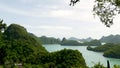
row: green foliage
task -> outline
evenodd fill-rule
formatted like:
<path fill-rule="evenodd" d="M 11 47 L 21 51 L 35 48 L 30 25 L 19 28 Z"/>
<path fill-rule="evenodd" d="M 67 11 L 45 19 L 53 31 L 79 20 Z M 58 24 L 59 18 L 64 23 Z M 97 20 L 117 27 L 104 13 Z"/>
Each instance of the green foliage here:
<path fill-rule="evenodd" d="M 23 68 L 43 68 L 43 66 L 39 64 L 40 65 L 32 64 L 25 64 L 24 63 Z"/>
<path fill-rule="evenodd" d="M 43 56 L 42 62 L 43 62 L 45 67 L 50 68 L 50 67 L 57 68 L 81 68 L 79 67 L 84 68 L 86 68 L 86 64 L 84 58 L 83 58 L 81 53 L 79 51 L 75 50 L 67 49 L 65 49 L 60 51 L 54 52 L 53 52 L 44 57 Z"/>
<path fill-rule="evenodd" d="M 4 65 L 0 67 L 11 68 L 19 68 L 19 65 L 16 64 L 22 64 L 22 67 L 25 68 L 87 68 L 85 61 L 81 53 L 77 50 L 65 49 L 60 51 L 49 53 L 46 51 L 44 47 L 43 48 L 39 42 L 38 43 L 37 37 L 28 33 L 25 28 L 19 25 L 15 24 L 11 24 L 11 25 L 7 27 L 7 28 L 4 32 L 0 34 L 0 65 Z M 105 51 L 105 54 L 110 55 L 110 58 L 112 53 L 112 55 L 115 54 L 112 57 L 117 56 L 118 59 L 120 55 L 119 51 L 120 46 L 116 45 L 112 44 L 106 44 L 106 46 L 102 45 L 105 47 L 110 46 L 104 50 L 102 51 Z M 79 45 L 81 44 L 76 41 L 68 40 L 65 39 L 65 37 L 62 41 L 62 43 L 73 45 Z M 100 67 L 104 68 L 104 66 L 100 64 L 96 64 L 93 68 L 97 68 Z M 90 43 L 95 43 L 99 41 L 97 41 L 95 40 Z M 113 45 L 115 46 L 111 50 L 110 47 L 113 47 Z M 88 47 L 88 49 L 92 49 L 94 48 Z M 115 68 L 120 66 L 114 66 Z M 109 49 L 108 51 L 106 50 Z"/>
<path fill-rule="evenodd" d="M 65 38 L 63 38 L 61 42 L 61 45 L 71 45 L 84 46 L 82 45 L 87 46 L 97 46 L 101 45 L 101 42 L 98 40 L 93 40 L 89 42 L 80 43 L 80 42 L 73 40 L 68 40 Z"/>
<path fill-rule="evenodd" d="M 0 68 L 3 68 L 3 66 L 0 66 Z"/>
<path fill-rule="evenodd" d="M 25 28 L 19 25 L 15 24 L 11 24 L 11 25 L 7 27 L 7 28 L 0 36 L 1 36 L 0 41 L 1 41 L 0 44 L 0 65 L 4 65 L 5 68 L 19 68 L 19 65 L 17 64 L 22 64 L 22 67 L 25 68 L 57 68 L 55 67 L 59 68 L 63 67 L 61 68 L 78 68 L 83 67 L 81 68 L 86 68 L 86 64 L 84 58 L 83 58 L 81 53 L 80 52 L 76 50 L 72 50 L 66 49 L 59 51 L 51 53 L 48 53 L 45 49 L 45 48 L 41 46 L 41 45 L 36 38 L 36 36 L 34 36 L 28 33 Z"/>
<path fill-rule="evenodd" d="M 0 54 L 2 58 L 1 57 L 2 61 L 1 64 L 5 64 L 3 63 L 7 64 L 20 63 L 35 63 L 35 62 L 37 58 L 35 57 L 39 55 L 40 58 L 41 56 L 46 54 L 48 52 L 43 48 L 45 47 L 40 46 L 42 45 L 37 42 L 39 41 L 36 41 L 33 37 L 29 35 L 25 28 L 19 25 L 15 24 L 11 24 L 5 31 L 3 35 L 4 35 L 3 40 L 4 38 L 4 43 L 3 41 L 4 45 L 2 46 L 0 46 L 0 52 L 1 52 Z"/>
<path fill-rule="evenodd" d="M 97 46 L 101 45 L 101 42 L 98 40 L 91 40 L 93 41 L 83 43 L 84 45 L 93 46 Z"/>
<path fill-rule="evenodd" d="M 95 3 L 93 9 L 94 15 L 97 15 L 102 23 L 103 23 L 108 27 L 110 27 L 113 23 L 113 21 L 114 17 L 118 14 L 120 14 L 120 0 L 95 0 Z M 80 1 L 78 0 L 70 0 L 70 7 L 72 5 L 73 6 L 78 2 Z"/>
<path fill-rule="evenodd" d="M 120 65 L 115 65 L 112 67 L 116 68 L 120 68 Z"/>
<path fill-rule="evenodd" d="M 93 52 L 92 48 L 93 49 L 90 45 L 89 47 L 88 45 L 87 50 L 92 50 Z"/>
<path fill-rule="evenodd" d="M 93 66 L 92 68 L 106 68 L 108 67 L 104 67 L 102 63 L 101 65 L 99 61 L 98 63 Z"/>
<path fill-rule="evenodd" d="M 7 38 L 8 40 L 17 39 L 28 39 L 29 36 L 25 28 L 19 25 L 15 24 L 10 24 L 12 25 L 8 26 L 4 33 L 6 39 Z"/>
<path fill-rule="evenodd" d="M 3 38 L 3 34 L 1 32 L 0 34 L 0 64 L 3 64 L 4 60 L 2 59 L 6 56 L 5 49 L 4 50 L 5 46 L 4 48 L 5 43 Z"/>
<path fill-rule="evenodd" d="M 41 36 L 43 37 L 40 37 L 38 38 L 41 43 L 44 44 L 59 44 L 61 42 L 60 39 L 58 39 L 51 37 Z"/>
<path fill-rule="evenodd" d="M 118 46 L 115 46 L 110 49 L 106 51 L 105 51 L 103 56 L 113 58 L 120 58 L 120 45 L 116 45 Z"/>
<path fill-rule="evenodd" d="M 108 43 L 100 46 L 96 46 L 98 47 L 93 48 L 89 46 L 89 47 L 86 48 L 89 50 L 90 50 L 98 52 L 104 52 L 114 47 L 115 45 L 116 47 L 116 44 Z"/>
<path fill-rule="evenodd" d="M 120 12 L 120 0 L 95 0 L 94 9 L 93 7 L 94 15 L 98 15 L 98 17 L 99 17 L 101 22 L 103 23 L 108 27 L 109 27 L 113 24 L 113 20 L 117 13 L 118 15 Z"/>
<path fill-rule="evenodd" d="M 6 29 L 6 24 L 2 22 L 4 21 L 0 19 L 0 33 Z"/>
<path fill-rule="evenodd" d="M 108 44 L 104 44 L 104 45 L 93 48 L 89 46 L 86 48 L 89 50 L 99 52 L 104 52 L 103 56 L 113 58 L 120 58 L 120 45 L 119 44 L 107 43 Z"/>

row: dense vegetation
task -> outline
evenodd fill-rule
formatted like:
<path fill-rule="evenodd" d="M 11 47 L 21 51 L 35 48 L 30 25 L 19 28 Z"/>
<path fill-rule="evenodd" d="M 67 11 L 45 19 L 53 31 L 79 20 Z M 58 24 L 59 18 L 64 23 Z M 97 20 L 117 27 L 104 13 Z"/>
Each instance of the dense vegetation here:
<path fill-rule="evenodd" d="M 3 67 L 7 68 L 11 68 L 19 66 L 21 66 L 25 68 L 57 68 L 55 67 L 60 68 L 69 68 L 67 67 L 72 68 L 72 67 L 75 68 L 80 68 L 78 67 L 86 68 L 86 64 L 84 58 L 83 58 L 81 53 L 80 52 L 76 50 L 72 50 L 66 49 L 59 51 L 51 53 L 47 52 L 45 48 L 41 46 L 41 45 L 35 38 L 35 37 L 27 32 L 25 28 L 19 25 L 15 24 L 11 24 L 10 27 L 9 25 L 5 31 L 1 31 L 0 34 L 0 65 L 2 65 L 4 66 Z M 2 66 L 0 66 L 1 68 Z"/>
<path fill-rule="evenodd" d="M 2 42 L 0 46 L 0 53 L 1 51 L 0 56 L 3 58 L 0 58 L 1 60 L 1 64 L 5 64 L 5 65 L 9 64 L 18 63 L 35 63 L 36 59 L 36 56 L 40 56 L 39 57 L 44 55 L 48 52 L 40 45 L 42 44 L 40 44 L 32 37 L 28 34 L 25 28 L 19 25 L 15 24 L 10 24 L 12 25 L 8 26 L 8 28 L 4 31 L 2 39 L 3 39 Z"/>
<path fill-rule="evenodd" d="M 104 45 L 93 48 L 90 46 L 87 47 L 88 50 L 96 51 L 97 52 L 103 52 L 108 50 L 115 46 L 115 44 L 109 43 L 105 44 Z"/>
<path fill-rule="evenodd" d="M 90 46 L 88 45 L 92 46 L 96 46 L 101 45 L 101 42 L 108 43 L 120 44 L 120 35 L 110 35 L 108 36 L 104 36 L 100 39 L 98 40 L 90 38 L 84 39 L 80 39 L 72 37 L 68 39 L 64 40 L 64 43 L 63 41 L 64 37 L 61 41 L 59 38 L 57 39 L 53 37 L 48 37 L 44 36 L 40 37 L 35 37 L 37 40 L 43 44 L 56 44 L 69 45 L 86 45 Z M 31 34 L 31 35 L 35 36 L 32 34 Z"/>
<path fill-rule="evenodd" d="M 65 49 L 63 50 L 51 53 L 44 57 L 43 56 L 44 60 L 43 58 L 42 60 L 46 67 L 47 65 L 47 68 L 51 68 L 48 66 L 51 66 L 53 68 L 86 68 L 86 64 L 84 59 L 83 58 L 81 53 L 78 53 L 80 52 L 76 50 L 72 50 L 68 49 L 69 50 Z"/>
<path fill-rule="evenodd" d="M 38 38 L 41 43 L 44 44 L 60 44 L 61 40 L 59 39 L 58 39 L 51 37 L 41 36 L 43 37 L 40 37 Z"/>
<path fill-rule="evenodd" d="M 59 51 L 50 53 L 46 51 L 47 50 L 43 47 L 41 45 L 38 41 L 36 37 L 37 36 L 32 35 L 32 34 L 27 32 L 25 28 L 19 25 L 15 24 L 12 24 L 6 28 L 2 29 L 0 32 L 0 67 L 9 68 L 20 67 L 22 66 L 24 68 L 87 68 L 85 61 L 81 53 L 77 50 L 66 49 Z M 102 66 L 103 68 L 105 67 L 99 64 L 96 64 L 96 65 L 91 68 L 95 68 L 100 67 Z M 67 40 L 64 37 L 63 41 Z"/>
<path fill-rule="evenodd" d="M 87 46 L 97 46 L 101 45 L 101 42 L 98 40 L 94 40 L 87 42 L 82 43 L 78 41 L 73 40 L 69 40 L 65 38 L 63 38 L 61 42 L 61 45 L 71 45 L 84 46 L 82 45 Z"/>
<path fill-rule="evenodd" d="M 90 50 L 98 52 L 104 52 L 103 56 L 113 58 L 120 58 L 120 45 L 119 44 L 107 43 L 107 44 L 93 48 L 89 46 L 88 45 L 87 49 Z"/>
<path fill-rule="evenodd" d="M 86 45 L 91 46 L 97 46 L 101 45 L 101 42 L 98 40 L 93 40 L 89 42 L 85 42 L 82 44 Z"/>
<path fill-rule="evenodd" d="M 113 23 L 114 19 L 117 14 L 120 14 L 120 0 L 94 0 L 94 5 L 93 9 L 94 15 L 97 15 L 102 23 L 108 27 L 111 27 L 109 26 L 113 25 Z M 81 0 L 70 0 L 70 6 L 74 6 L 76 3 L 80 1 Z"/>
<path fill-rule="evenodd" d="M 120 45 L 118 45 L 104 52 L 104 56 L 106 57 L 113 58 L 119 58 L 120 60 Z"/>

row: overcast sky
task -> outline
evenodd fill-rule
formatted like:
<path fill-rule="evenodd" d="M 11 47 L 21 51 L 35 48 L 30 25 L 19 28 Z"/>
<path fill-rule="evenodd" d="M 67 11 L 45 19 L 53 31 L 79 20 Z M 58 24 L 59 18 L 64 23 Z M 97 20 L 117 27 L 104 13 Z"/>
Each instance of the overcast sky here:
<path fill-rule="evenodd" d="M 106 36 L 112 34 L 120 34 L 120 20 L 119 18 L 120 16 L 117 16 L 114 21 L 115 22 L 113 26 L 110 28 L 108 28 L 101 23 L 97 17 L 97 16 L 94 18 L 92 10 L 94 2 L 94 0 L 82 0 L 73 7 L 69 6 L 69 0 L 0 0 L 0 18 L 4 20 L 5 24 L 6 22 L 9 26 L 9 24 L 14 23 L 19 24 L 25 27 L 28 31 L 29 32 L 33 33 L 38 36 L 42 36 L 44 35 L 46 36 L 60 38 L 65 37 L 69 38 L 70 37 L 85 38 L 90 37 L 99 39 L 100 38 L 103 36 Z"/>

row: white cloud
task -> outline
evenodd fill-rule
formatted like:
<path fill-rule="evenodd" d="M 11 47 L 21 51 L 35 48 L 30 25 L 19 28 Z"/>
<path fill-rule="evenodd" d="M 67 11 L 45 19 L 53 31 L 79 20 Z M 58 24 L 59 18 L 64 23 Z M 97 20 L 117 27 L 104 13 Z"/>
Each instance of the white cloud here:
<path fill-rule="evenodd" d="M 66 5 L 64 9 L 63 6 L 53 5 L 43 5 L 45 6 L 38 4 L 37 3 L 37 7 L 32 8 L 34 9 L 29 10 L 25 10 L 11 7 L 7 5 L 4 5 L 0 4 L 0 8 L 5 11 L 8 12 L 9 12 L 20 15 L 25 16 L 36 17 L 40 18 L 38 17 L 50 17 L 63 19 L 78 20 L 82 21 L 86 21 L 86 19 L 90 19 L 87 21 L 91 20 L 91 18 L 92 16 L 93 18 L 92 13 L 90 10 L 88 6 L 89 4 L 91 7 L 91 3 L 84 2 L 80 3 L 82 2 L 78 3 L 79 4 L 73 7 L 67 6 L 67 8 Z M 32 2 L 37 0 L 21 0 L 19 1 L 28 2 Z M 68 1 L 64 0 L 63 1 L 63 2 L 68 3 L 70 3 Z M 66 7 L 67 9 L 65 9 Z M 89 13 L 91 12 L 91 14 Z"/>
<path fill-rule="evenodd" d="M 94 20 L 92 10 L 94 2 L 93 0 L 82 0 L 74 6 L 69 6 L 69 2 L 70 0 L 44 0 L 38 2 L 38 0 L 18 0 L 24 3 L 29 3 L 33 5 L 29 10 L 27 7 L 25 7 L 29 5 L 27 5 L 25 6 L 23 10 L 23 8 L 19 8 L 20 7 L 19 5 L 17 9 L 17 6 L 15 5 L 16 7 L 11 6 L 8 4 L 3 3 L 2 5 L 0 2 L 0 9 L 5 13 L 9 13 L 14 16 L 15 14 L 15 16 L 19 15 L 23 21 L 22 22 L 25 21 L 26 25 L 24 25 L 28 30 L 29 31 L 34 33 L 39 36 L 42 35 L 60 37 L 64 37 L 62 36 L 68 37 L 72 36 L 79 37 L 87 37 L 91 36 L 97 38 L 102 36 L 103 35 L 108 35 L 113 33 L 114 34 L 120 34 L 120 28 L 119 17 L 116 17 L 115 20 L 115 24 L 110 28 L 105 27 L 104 24 L 102 24 L 99 20 L 97 16 Z M 24 18 L 23 17 L 30 21 L 27 21 L 26 23 L 26 19 L 22 19 Z M 20 22 L 20 21 L 21 20 L 16 20 L 16 22 Z M 22 24 L 20 23 L 22 26 L 23 22 Z M 39 3 L 36 3 L 37 2 Z M 43 2 L 45 3 L 42 3 Z M 6 16 L 7 18 L 7 15 Z M 33 26 L 30 26 L 31 25 Z"/>
<path fill-rule="evenodd" d="M 29 25 L 23 25 L 28 28 L 38 29 L 51 30 L 72 30 L 73 28 L 72 27 L 64 26 L 54 26 L 48 25 L 36 26 L 29 26 L 31 25 L 27 26 Z"/>
<path fill-rule="evenodd" d="M 50 16 L 57 17 L 66 18 L 74 15 L 74 12 L 69 10 L 52 10 L 54 11 L 50 11 Z"/>
<path fill-rule="evenodd" d="M 38 1 L 36 0 L 18 0 L 24 3 L 32 3 Z"/>
<path fill-rule="evenodd" d="M 27 29 L 29 32 L 34 31 L 35 35 L 39 36 L 43 36 L 43 35 L 47 36 L 56 37 L 62 38 L 63 37 L 69 37 L 75 35 L 73 31 L 73 28 L 68 26 L 56 26 L 48 25 L 34 26 L 29 26 L 31 25 L 27 26 L 29 25 L 24 25 Z"/>
<path fill-rule="evenodd" d="M 1 11 L 10 12 L 16 14 L 26 15 L 27 12 L 19 10 L 19 9 L 12 8 L 7 5 L 1 4 L 0 3 L 0 7 Z"/>

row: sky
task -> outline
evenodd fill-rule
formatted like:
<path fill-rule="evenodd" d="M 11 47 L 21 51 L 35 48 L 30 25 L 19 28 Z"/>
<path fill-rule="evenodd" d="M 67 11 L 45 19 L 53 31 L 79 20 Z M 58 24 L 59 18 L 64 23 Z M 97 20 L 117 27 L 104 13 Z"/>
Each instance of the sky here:
<path fill-rule="evenodd" d="M 11 0 L 0 0 L 0 18 L 4 20 L 5 23 L 9 25 L 13 23 L 22 25 L 23 26 L 27 29 L 27 31 L 34 34 L 39 37 L 42 36 L 46 36 L 50 37 L 61 38 L 65 37 L 67 38 L 71 37 L 82 38 L 86 38 L 91 37 L 95 39 L 98 39 L 102 37 L 103 36 L 107 36 L 111 34 L 116 35 L 116 34 L 120 34 L 120 18 L 119 20 L 120 15 L 116 16 L 114 20 L 114 24 L 109 28 L 102 24 L 97 16 L 95 16 L 94 18 L 92 9 L 94 4 L 94 0 L 82 0 L 74 6 L 69 6 L 69 1 L 71 0 Z"/>

